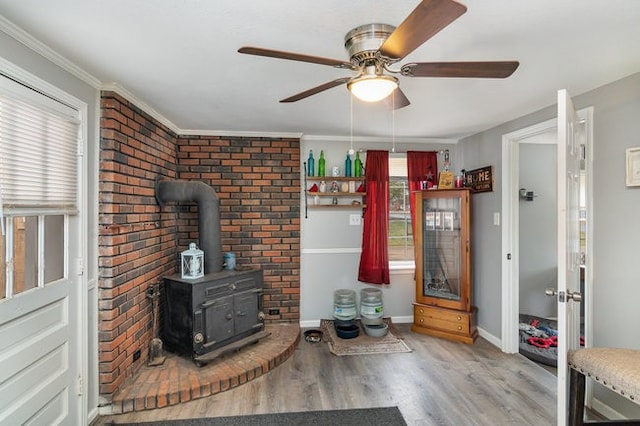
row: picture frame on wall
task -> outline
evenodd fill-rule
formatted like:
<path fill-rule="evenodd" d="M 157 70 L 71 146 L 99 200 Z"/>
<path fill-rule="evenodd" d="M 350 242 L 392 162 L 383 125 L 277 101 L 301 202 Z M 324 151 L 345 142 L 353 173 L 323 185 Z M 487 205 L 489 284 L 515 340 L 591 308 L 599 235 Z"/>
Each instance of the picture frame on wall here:
<path fill-rule="evenodd" d="M 633 187 L 640 186 L 640 147 L 634 147 L 626 150 L 626 187 Z"/>

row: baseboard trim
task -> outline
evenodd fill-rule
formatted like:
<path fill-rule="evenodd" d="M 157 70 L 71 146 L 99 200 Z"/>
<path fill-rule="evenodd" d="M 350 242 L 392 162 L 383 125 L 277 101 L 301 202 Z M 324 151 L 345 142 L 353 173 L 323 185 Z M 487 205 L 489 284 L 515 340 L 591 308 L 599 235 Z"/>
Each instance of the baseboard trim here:
<path fill-rule="evenodd" d="M 393 323 L 399 324 L 402 323 L 413 323 L 413 316 L 411 315 L 407 316 L 392 316 L 391 318 Z"/>
<path fill-rule="evenodd" d="M 484 329 L 480 327 L 477 327 L 478 332 L 479 336 L 483 338 L 493 345 L 497 347 L 498 349 L 502 349 L 502 344 L 501 339 L 495 336 Z"/>
<path fill-rule="evenodd" d="M 301 329 L 306 328 L 316 328 L 320 327 L 320 319 L 315 320 L 301 320 L 299 323 Z M 413 316 L 392 316 L 391 318 L 392 322 L 396 324 L 411 323 L 413 322 Z"/>
<path fill-rule="evenodd" d="M 301 320 L 300 323 L 300 328 L 318 328 L 320 325 L 320 320 Z"/>

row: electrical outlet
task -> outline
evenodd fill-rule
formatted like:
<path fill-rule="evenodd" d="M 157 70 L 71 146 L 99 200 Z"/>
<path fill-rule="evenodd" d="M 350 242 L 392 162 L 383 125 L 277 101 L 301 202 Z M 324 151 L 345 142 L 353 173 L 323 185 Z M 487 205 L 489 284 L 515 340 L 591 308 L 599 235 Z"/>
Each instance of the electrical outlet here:
<path fill-rule="evenodd" d="M 141 358 L 141 350 L 139 349 L 133 353 L 133 360 L 134 362 Z"/>
<path fill-rule="evenodd" d="M 279 309 L 275 308 L 273 309 L 269 309 L 268 313 L 270 314 L 268 315 L 278 315 L 280 314 Z"/>
<path fill-rule="evenodd" d="M 361 216 L 358 214 L 351 214 L 349 217 L 349 225 L 352 226 L 357 226 L 361 225 Z"/>

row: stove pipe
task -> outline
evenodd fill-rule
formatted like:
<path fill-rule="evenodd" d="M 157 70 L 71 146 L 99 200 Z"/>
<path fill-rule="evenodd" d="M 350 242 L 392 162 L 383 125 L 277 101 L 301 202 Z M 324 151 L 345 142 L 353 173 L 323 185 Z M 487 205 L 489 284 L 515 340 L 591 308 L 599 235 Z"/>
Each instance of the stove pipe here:
<path fill-rule="evenodd" d="M 205 183 L 198 181 L 179 181 L 159 180 L 156 184 L 156 198 L 161 207 L 167 202 L 196 202 L 198 206 L 198 219 L 199 247 L 204 253 L 204 273 L 210 273 L 221 271 L 223 267 L 223 260 L 221 242 L 219 200 L 214 189 Z"/>

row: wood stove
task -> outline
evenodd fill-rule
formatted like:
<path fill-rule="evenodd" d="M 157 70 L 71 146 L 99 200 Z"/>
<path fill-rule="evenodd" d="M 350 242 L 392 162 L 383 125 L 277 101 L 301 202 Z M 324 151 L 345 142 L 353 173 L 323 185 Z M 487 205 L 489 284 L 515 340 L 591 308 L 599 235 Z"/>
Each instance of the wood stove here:
<path fill-rule="evenodd" d="M 229 351 L 234 350 L 265 337 L 270 333 L 264 331 L 264 315 L 262 311 L 263 279 L 261 270 L 224 270 L 207 274 L 197 279 L 182 279 L 179 274 L 164 278 L 163 319 L 162 338 L 166 347 L 173 352 L 191 355 L 197 364 L 201 365 Z"/>

